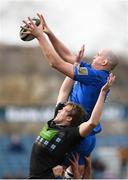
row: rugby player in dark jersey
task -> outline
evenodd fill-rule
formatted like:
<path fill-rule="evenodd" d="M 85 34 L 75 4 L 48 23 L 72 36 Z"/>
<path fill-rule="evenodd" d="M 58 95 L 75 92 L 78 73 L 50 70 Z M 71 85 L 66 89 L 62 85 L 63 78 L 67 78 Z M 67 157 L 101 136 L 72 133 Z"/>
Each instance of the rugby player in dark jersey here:
<path fill-rule="evenodd" d="M 51 120 L 46 123 L 41 130 L 33 146 L 31 155 L 30 166 L 29 178 L 34 179 L 48 179 L 55 178 L 53 173 L 52 168 L 64 162 L 65 156 L 69 153 L 82 141 L 84 137 L 88 135 L 97 125 L 99 123 L 103 108 L 105 96 L 108 90 L 114 82 L 115 78 L 111 73 L 107 82 L 102 88 L 99 97 L 91 115 L 90 119 L 86 122 L 80 124 L 80 122 L 84 114 L 84 110 L 78 105 L 73 103 L 68 102 L 60 111 L 58 107 L 58 112 L 56 112 L 56 116 Z"/>

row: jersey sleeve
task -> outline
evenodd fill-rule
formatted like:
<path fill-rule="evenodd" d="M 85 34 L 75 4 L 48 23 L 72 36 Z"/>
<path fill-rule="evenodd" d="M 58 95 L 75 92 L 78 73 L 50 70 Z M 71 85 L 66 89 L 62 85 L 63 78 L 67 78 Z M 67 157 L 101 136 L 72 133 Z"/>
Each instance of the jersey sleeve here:
<path fill-rule="evenodd" d="M 89 84 L 90 86 L 91 84 L 94 85 L 98 83 L 96 82 L 100 82 L 100 78 L 98 74 L 98 71 L 94 69 L 86 63 L 82 62 L 80 64 L 74 67 L 74 80 L 77 81 L 78 81 L 87 85 Z"/>

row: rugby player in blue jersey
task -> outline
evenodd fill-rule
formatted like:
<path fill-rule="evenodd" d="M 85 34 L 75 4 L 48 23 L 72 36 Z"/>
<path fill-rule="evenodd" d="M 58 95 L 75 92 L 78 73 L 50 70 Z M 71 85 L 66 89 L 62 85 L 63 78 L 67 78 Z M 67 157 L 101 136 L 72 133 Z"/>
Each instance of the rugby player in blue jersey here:
<path fill-rule="evenodd" d="M 101 88 L 106 82 L 110 72 L 115 68 L 118 63 L 118 60 L 115 54 L 110 50 L 105 49 L 99 52 L 94 58 L 91 64 L 89 64 L 81 60 L 80 63 L 75 63 L 77 60 L 78 56 L 74 55 L 53 33 L 47 25 L 43 17 L 43 16 L 38 14 L 39 19 L 40 17 L 41 23 L 38 27 L 32 22 L 31 18 L 27 19 L 32 23 L 28 24 L 25 20 L 24 23 L 29 27 L 25 29 L 27 29 L 28 30 L 27 34 L 33 34 L 37 39 L 39 43 L 44 56 L 46 56 L 49 63 L 52 67 L 61 72 L 67 76 L 75 81 L 71 92 L 69 97 L 71 102 L 72 101 L 81 105 L 88 113 L 88 118 L 89 118 L 91 114 L 99 95 Z M 91 133 L 87 136 L 78 149 L 78 151 L 82 154 L 80 160 L 81 165 L 83 163 L 82 156 L 89 156 L 95 146 L 95 134 L 100 132 L 101 130 L 101 126 L 100 124 L 95 128 L 93 129 Z M 45 38 L 45 34 L 47 34 L 53 46 L 53 47 L 50 45 L 46 37 Z M 65 81 L 70 81 L 69 84 L 71 83 L 71 79 L 69 79 Z M 80 51 L 84 52 L 84 50 Z M 80 57 L 82 57 L 81 55 L 80 53 Z M 44 33 L 41 32 L 43 31 Z M 82 150 L 83 152 L 80 151 Z"/>

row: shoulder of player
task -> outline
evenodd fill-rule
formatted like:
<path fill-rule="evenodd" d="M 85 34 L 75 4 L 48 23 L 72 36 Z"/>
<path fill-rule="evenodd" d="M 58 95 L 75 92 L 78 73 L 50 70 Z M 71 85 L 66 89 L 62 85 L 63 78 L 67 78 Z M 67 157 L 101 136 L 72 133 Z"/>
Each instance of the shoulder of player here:
<path fill-rule="evenodd" d="M 82 60 L 80 62 L 80 66 L 83 67 L 91 67 L 91 64 L 90 63 L 86 63 L 86 61 Z"/>

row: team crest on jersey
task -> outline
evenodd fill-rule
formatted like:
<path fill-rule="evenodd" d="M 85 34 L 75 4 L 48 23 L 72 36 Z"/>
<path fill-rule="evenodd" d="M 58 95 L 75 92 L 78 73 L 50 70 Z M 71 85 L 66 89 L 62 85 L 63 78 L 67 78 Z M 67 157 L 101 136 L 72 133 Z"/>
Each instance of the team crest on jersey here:
<path fill-rule="evenodd" d="M 78 70 L 78 74 L 81 75 L 88 75 L 88 69 L 85 67 L 80 67 L 79 65 Z"/>

